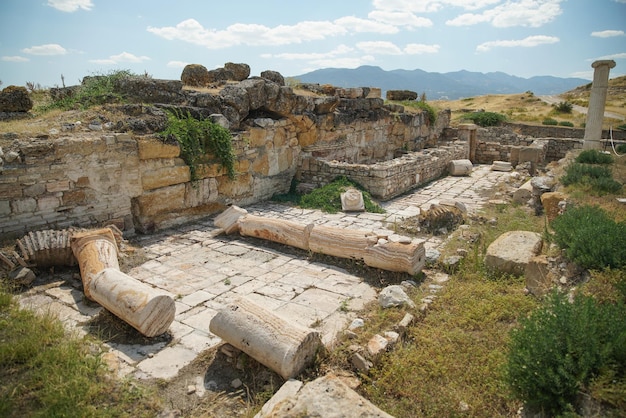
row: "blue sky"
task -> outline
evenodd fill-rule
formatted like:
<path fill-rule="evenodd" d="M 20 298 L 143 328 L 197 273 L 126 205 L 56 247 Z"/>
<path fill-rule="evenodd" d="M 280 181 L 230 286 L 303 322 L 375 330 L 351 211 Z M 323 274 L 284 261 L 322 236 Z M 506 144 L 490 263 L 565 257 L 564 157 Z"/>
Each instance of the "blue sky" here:
<path fill-rule="evenodd" d="M 614 59 L 618 65 L 611 71 L 611 78 L 626 74 L 626 0 L 317 0 L 313 2 L 278 0 L 230 1 L 194 0 L 0 0 L 0 78 L 3 87 L 34 82 L 46 86 L 61 85 L 62 74 L 66 85 L 78 84 L 82 77 L 122 69 L 151 74 L 155 78 L 178 79 L 185 64 L 201 64 L 210 69 L 223 66 L 227 62 L 248 63 L 254 76 L 265 70 L 275 70 L 288 77 L 327 67 L 355 68 L 361 65 L 375 65 L 387 70 L 400 69 L 445 72 L 464 70 L 483 72 L 499 71 L 526 78 L 538 75 L 592 78 L 592 61 L 599 59 Z"/>

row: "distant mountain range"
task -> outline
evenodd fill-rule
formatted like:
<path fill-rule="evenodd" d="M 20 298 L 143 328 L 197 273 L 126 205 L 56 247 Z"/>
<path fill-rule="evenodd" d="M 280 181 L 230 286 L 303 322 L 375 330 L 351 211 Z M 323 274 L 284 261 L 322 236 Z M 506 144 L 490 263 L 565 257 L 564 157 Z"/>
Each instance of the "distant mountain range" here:
<path fill-rule="evenodd" d="M 589 80 L 578 78 L 562 78 L 550 76 L 537 76 L 526 79 L 501 72 L 479 73 L 464 70 L 446 73 L 428 72 L 419 69 L 411 70 L 399 70 L 386 71 L 376 66 L 362 66 L 355 69 L 330 68 L 317 70 L 294 77 L 301 83 L 310 83 L 329 84 L 339 87 L 376 87 L 381 88 L 384 99 L 387 90 L 408 90 L 415 91 L 420 95 L 424 92 L 429 100 L 445 99 L 450 100 L 488 94 L 512 94 L 530 91 L 537 95 L 549 95 L 560 94 L 575 88 L 589 83 Z"/>

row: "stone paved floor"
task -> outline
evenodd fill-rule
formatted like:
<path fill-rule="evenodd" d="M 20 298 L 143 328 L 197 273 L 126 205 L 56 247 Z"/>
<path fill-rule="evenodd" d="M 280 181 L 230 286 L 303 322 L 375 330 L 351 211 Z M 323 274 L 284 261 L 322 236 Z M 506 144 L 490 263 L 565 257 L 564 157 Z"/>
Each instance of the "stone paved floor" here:
<path fill-rule="evenodd" d="M 343 330 L 365 304 L 376 299 L 376 290 L 357 277 L 338 267 L 309 261 L 264 247 L 257 247 L 244 240 L 231 237 L 211 237 L 215 229 L 212 218 L 154 235 L 137 238 L 149 256 L 148 261 L 130 271 L 129 275 L 168 292 L 176 301 L 176 317 L 170 329 L 173 343 L 160 342 L 150 345 L 108 344 L 121 361 L 120 375 L 133 374 L 140 378 L 173 378 L 181 368 L 190 363 L 199 353 L 220 343 L 221 339 L 209 332 L 209 322 L 216 313 L 235 297 L 243 296 L 280 315 L 306 326 L 314 325 L 322 333 L 324 344 L 330 344 L 337 333 Z M 487 202 L 486 191 L 507 177 L 508 173 L 490 171 L 490 166 L 477 166 L 469 177 L 446 177 L 413 192 L 383 204 L 386 213 L 325 214 L 315 210 L 306 210 L 265 202 L 246 207 L 251 214 L 338 227 L 389 232 L 395 222 L 419 213 L 419 208 L 426 208 L 442 199 L 453 199 L 463 202 L 471 213 Z M 84 305 L 82 292 L 63 280 L 31 290 L 21 299 L 22 305 L 56 312 L 69 326 L 78 325 L 98 313 L 101 308 Z M 442 244 L 442 238 L 432 237 L 425 242 L 426 248 L 436 248 Z"/>

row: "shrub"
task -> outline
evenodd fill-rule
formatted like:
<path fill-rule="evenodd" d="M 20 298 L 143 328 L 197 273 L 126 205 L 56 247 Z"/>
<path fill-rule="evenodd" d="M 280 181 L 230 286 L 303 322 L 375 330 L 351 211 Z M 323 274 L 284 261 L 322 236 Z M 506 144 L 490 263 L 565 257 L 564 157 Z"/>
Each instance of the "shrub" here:
<path fill-rule="evenodd" d="M 626 131 L 626 124 L 623 124 L 618 126 L 615 128 L 623 131 Z"/>
<path fill-rule="evenodd" d="M 363 187 L 344 176 L 337 178 L 331 183 L 323 187 L 318 188 L 307 194 L 300 197 L 298 205 L 304 208 L 319 209 L 329 213 L 338 213 L 342 208 L 340 195 L 348 188 L 353 187 L 362 191 L 366 212 L 383 213 L 384 211 L 381 207 L 372 201 L 370 194 L 363 189 Z"/>
<path fill-rule="evenodd" d="M 159 134 L 165 139 L 174 139 L 178 142 L 181 149 L 181 156 L 190 168 L 192 181 L 198 180 L 197 168 L 200 163 L 207 162 L 206 154 L 210 153 L 217 157 L 231 179 L 235 177 L 235 157 L 232 145 L 232 138 L 230 131 L 208 120 L 199 120 L 192 117 L 188 111 L 186 115 L 169 111 L 167 128 Z"/>
<path fill-rule="evenodd" d="M 626 144 L 620 144 L 616 147 L 616 151 L 621 154 L 626 153 Z"/>
<path fill-rule="evenodd" d="M 554 292 L 547 297 L 545 305 L 534 312 L 529 318 L 522 320 L 519 328 L 512 331 L 505 377 L 514 394 L 532 409 L 555 415 L 565 412 L 575 404 L 577 393 L 588 385 L 594 377 L 608 369 L 620 376 L 626 371 L 626 357 L 626 309 L 624 303 L 598 303 L 590 296 L 577 295 L 571 304 L 565 294 Z"/>
<path fill-rule="evenodd" d="M 611 154 L 603 153 L 595 149 L 590 149 L 579 152 L 581 153 L 576 157 L 575 161 L 578 163 L 591 164 L 609 164 L 613 163 L 613 158 Z"/>
<path fill-rule="evenodd" d="M 572 122 L 566 121 L 562 121 L 558 123 L 559 126 L 574 127 L 574 124 Z"/>
<path fill-rule="evenodd" d="M 558 125 L 558 121 L 554 120 L 556 119 L 548 118 L 547 118 L 542 121 L 543 126 L 544 125 L 549 125 L 554 126 Z"/>
<path fill-rule="evenodd" d="M 566 168 L 566 174 L 560 180 L 563 185 L 568 186 L 573 184 L 577 184 L 590 187 L 590 192 L 600 195 L 611 193 L 617 193 L 622 189 L 622 185 L 618 182 L 613 180 L 610 168 L 603 165 L 573 163 Z"/>
<path fill-rule="evenodd" d="M 573 104 L 569 102 L 565 101 L 566 102 L 560 102 L 556 105 L 555 106 L 555 110 L 560 113 L 571 113 L 573 109 Z"/>
<path fill-rule="evenodd" d="M 428 120 L 431 125 L 435 123 L 436 119 L 436 112 L 434 108 L 428 104 L 424 99 L 420 101 L 402 101 L 402 105 L 409 107 L 417 108 L 427 112 L 428 116 Z M 425 99 L 425 96 L 422 97 Z"/>
<path fill-rule="evenodd" d="M 492 112 L 474 112 L 463 116 L 463 119 L 470 120 L 474 123 L 482 127 L 495 126 L 506 120 L 506 116 L 504 114 Z"/>
<path fill-rule="evenodd" d="M 565 213 L 552 221 L 551 226 L 554 231 L 553 238 L 557 245 L 564 250 L 567 257 L 584 268 L 591 269 L 620 268 L 626 265 L 626 247 L 623 240 L 626 235 L 626 222 L 614 222 L 603 209 L 593 206 L 584 205 L 568 209 Z"/>

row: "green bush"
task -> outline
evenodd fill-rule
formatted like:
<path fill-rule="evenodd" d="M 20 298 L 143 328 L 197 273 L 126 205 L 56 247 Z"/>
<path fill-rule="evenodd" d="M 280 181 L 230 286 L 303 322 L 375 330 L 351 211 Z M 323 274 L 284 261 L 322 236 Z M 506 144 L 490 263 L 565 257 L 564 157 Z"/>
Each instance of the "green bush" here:
<path fill-rule="evenodd" d="M 576 157 L 575 161 L 578 163 L 589 164 L 611 164 L 614 160 L 612 155 L 610 154 L 603 153 L 595 149 L 590 149 L 579 152 L 581 153 Z"/>
<path fill-rule="evenodd" d="M 301 196 L 294 202 L 303 208 L 318 209 L 328 213 L 338 213 L 342 208 L 340 195 L 347 189 L 352 187 L 358 189 L 363 193 L 364 204 L 366 212 L 381 213 L 385 212 L 379 205 L 372 201 L 370 194 L 366 191 L 357 183 L 350 180 L 346 176 L 341 176 L 325 186 L 318 188 L 307 194 Z M 285 200 L 285 196 L 274 197 L 277 200 Z"/>
<path fill-rule="evenodd" d="M 620 268 L 626 265 L 626 245 L 624 245 L 624 237 L 626 237 L 626 222 L 616 222 L 601 208 L 593 206 L 584 205 L 570 208 L 563 214 L 552 221 L 551 226 L 554 231 L 553 237 L 556 244 L 565 251 L 567 258 L 578 263 L 581 267 L 589 269 Z"/>
<path fill-rule="evenodd" d="M 543 126 L 544 125 L 551 125 L 555 126 L 558 125 L 558 121 L 554 119 L 551 118 L 547 118 L 542 121 Z"/>
<path fill-rule="evenodd" d="M 53 102 L 41 110 L 55 109 L 68 110 L 79 108 L 85 109 L 95 105 L 107 103 L 122 102 L 124 97 L 115 90 L 115 85 L 121 79 L 137 76 L 128 70 L 117 70 L 104 74 L 96 74 L 85 78 L 75 93 L 71 95 Z"/>
<path fill-rule="evenodd" d="M 574 124 L 572 122 L 566 121 L 562 121 L 558 123 L 559 126 L 574 127 Z"/>
<path fill-rule="evenodd" d="M 482 127 L 495 126 L 506 120 L 506 116 L 504 114 L 492 112 L 474 112 L 463 116 L 463 119 L 470 120 L 474 123 Z"/>
<path fill-rule="evenodd" d="M 615 128 L 623 131 L 626 131 L 626 124 L 623 124 L 618 126 Z"/>
<path fill-rule="evenodd" d="M 555 110 L 560 113 L 571 113 L 573 109 L 573 104 L 569 102 L 565 101 L 566 102 L 559 102 L 559 103 L 555 105 Z"/>
<path fill-rule="evenodd" d="M 208 120 L 199 120 L 192 117 L 188 111 L 186 115 L 175 112 L 168 112 L 168 123 L 166 129 L 159 134 L 165 139 L 174 139 L 178 142 L 181 149 L 181 156 L 190 168 L 191 177 L 193 181 L 198 180 L 198 165 L 208 161 L 207 154 L 211 154 L 217 157 L 231 179 L 235 177 L 235 156 L 232 145 L 232 138 L 230 131 Z"/>
<path fill-rule="evenodd" d="M 623 376 L 626 369 L 626 309 L 624 303 L 597 303 L 592 297 L 579 295 L 570 303 L 566 294 L 554 292 L 547 297 L 545 305 L 537 310 L 528 318 L 522 320 L 519 328 L 512 331 L 510 347 L 507 361 L 505 378 L 516 397 L 524 401 L 530 409 L 547 413 L 551 416 L 573 409 L 578 393 L 588 385 L 594 377 L 609 370 L 617 376 Z"/>
<path fill-rule="evenodd" d="M 603 165 L 588 164 L 572 163 L 566 169 L 566 174 L 561 177 L 560 181 L 563 185 L 568 186 L 573 184 L 577 184 L 590 187 L 592 192 L 598 195 L 611 194 L 617 193 L 622 189 L 622 185 L 613 179 L 611 169 Z"/>
<path fill-rule="evenodd" d="M 622 143 L 624 144 L 620 144 L 616 147 L 616 151 L 620 154 L 626 153 L 626 143 Z"/>

